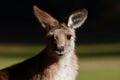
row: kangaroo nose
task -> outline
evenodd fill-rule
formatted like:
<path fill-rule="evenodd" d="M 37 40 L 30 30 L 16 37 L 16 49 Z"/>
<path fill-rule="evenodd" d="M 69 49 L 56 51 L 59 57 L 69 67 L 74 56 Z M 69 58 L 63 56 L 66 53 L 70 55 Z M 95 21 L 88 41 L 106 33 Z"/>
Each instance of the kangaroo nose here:
<path fill-rule="evenodd" d="M 62 46 L 57 50 L 60 52 L 64 51 L 64 46 Z"/>

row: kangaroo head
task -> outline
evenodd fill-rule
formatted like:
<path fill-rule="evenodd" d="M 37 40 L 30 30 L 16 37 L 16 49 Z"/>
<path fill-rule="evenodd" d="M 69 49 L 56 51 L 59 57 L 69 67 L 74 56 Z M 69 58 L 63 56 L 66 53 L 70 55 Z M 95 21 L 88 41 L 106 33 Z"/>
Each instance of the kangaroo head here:
<path fill-rule="evenodd" d="M 51 52 L 55 54 L 56 55 L 62 56 L 63 55 L 67 54 L 72 53 L 74 52 L 75 40 L 75 29 L 80 27 L 83 24 L 87 17 L 87 11 L 86 9 L 82 9 L 77 11 L 70 15 L 68 19 L 68 23 L 67 24 L 63 23 L 65 22 L 61 23 L 57 20 L 51 16 L 51 15 L 44 11 L 40 9 L 36 6 L 34 6 L 33 9 L 34 9 L 34 13 L 39 22 L 42 24 L 43 28 L 45 28 L 47 31 L 47 40 L 48 44 L 47 42 L 47 47 L 50 51 Z"/>

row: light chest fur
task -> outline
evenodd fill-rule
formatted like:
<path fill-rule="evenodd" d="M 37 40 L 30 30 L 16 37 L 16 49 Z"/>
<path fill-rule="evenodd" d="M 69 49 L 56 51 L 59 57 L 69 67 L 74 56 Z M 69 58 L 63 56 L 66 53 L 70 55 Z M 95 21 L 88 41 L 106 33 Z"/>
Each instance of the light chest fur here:
<path fill-rule="evenodd" d="M 59 70 L 56 74 L 58 75 L 55 76 L 55 80 L 75 80 L 75 78 L 77 74 L 78 69 L 78 65 L 76 61 L 72 60 L 72 58 L 67 58 L 69 59 L 65 58 L 62 58 L 64 59 L 60 60 L 59 65 Z"/>

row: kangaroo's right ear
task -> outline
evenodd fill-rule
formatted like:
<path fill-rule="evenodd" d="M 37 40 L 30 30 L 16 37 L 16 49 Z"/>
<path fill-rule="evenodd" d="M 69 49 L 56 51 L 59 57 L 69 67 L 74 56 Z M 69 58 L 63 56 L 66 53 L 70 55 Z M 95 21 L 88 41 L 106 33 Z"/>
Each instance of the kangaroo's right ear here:
<path fill-rule="evenodd" d="M 34 4 L 33 11 L 34 9 L 34 13 L 39 22 L 41 23 L 44 28 L 49 29 L 50 29 L 57 26 L 59 22 L 46 12 L 40 9 L 36 6 Z"/>

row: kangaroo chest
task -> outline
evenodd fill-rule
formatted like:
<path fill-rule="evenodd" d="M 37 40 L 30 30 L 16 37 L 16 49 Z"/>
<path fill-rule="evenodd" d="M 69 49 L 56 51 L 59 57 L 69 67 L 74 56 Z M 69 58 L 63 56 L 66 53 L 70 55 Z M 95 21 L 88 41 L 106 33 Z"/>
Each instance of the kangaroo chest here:
<path fill-rule="evenodd" d="M 55 80 L 75 80 L 76 72 L 77 71 L 73 68 L 72 67 L 72 66 L 65 64 L 67 65 L 64 64 L 62 65 L 60 66 L 62 67 L 60 67 L 58 72 L 56 73 Z"/>
<path fill-rule="evenodd" d="M 38 74 L 33 77 L 34 79 L 32 80 L 75 80 L 75 78 L 77 74 L 78 65 L 77 64 L 77 60 L 74 60 L 70 58 L 64 58 L 62 59 L 57 62 L 50 65 L 46 68 L 45 69 L 42 73 Z"/>
<path fill-rule="evenodd" d="M 72 64 L 70 60 L 64 60 L 64 59 L 60 61 L 59 60 L 58 64 L 55 65 L 55 64 L 50 67 L 47 73 L 49 73 L 48 77 L 50 78 L 48 79 L 43 79 L 44 80 L 49 80 L 49 79 L 52 80 L 75 80 L 75 78 L 77 74 L 77 70 L 76 65 L 75 67 L 73 62 Z M 50 70 L 50 71 L 49 72 L 49 70 Z"/>

